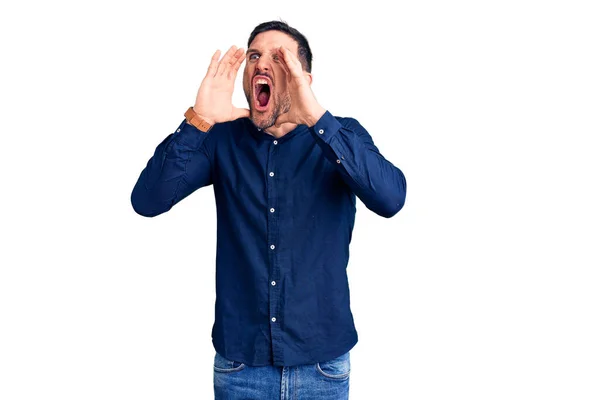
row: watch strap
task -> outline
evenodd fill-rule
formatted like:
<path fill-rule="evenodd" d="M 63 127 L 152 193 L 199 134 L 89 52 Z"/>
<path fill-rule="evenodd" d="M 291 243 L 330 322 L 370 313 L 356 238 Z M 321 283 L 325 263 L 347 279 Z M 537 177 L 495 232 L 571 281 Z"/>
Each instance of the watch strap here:
<path fill-rule="evenodd" d="M 188 108 L 184 115 L 188 123 L 194 126 L 201 131 L 207 132 L 211 129 L 213 125 L 209 123 L 201 117 L 194 111 L 193 106 Z"/>

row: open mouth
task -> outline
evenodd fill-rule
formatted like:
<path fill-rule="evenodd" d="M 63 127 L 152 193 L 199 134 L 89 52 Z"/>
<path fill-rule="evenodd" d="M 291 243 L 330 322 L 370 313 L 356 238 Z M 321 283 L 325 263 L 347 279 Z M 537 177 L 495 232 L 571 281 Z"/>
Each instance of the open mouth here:
<path fill-rule="evenodd" d="M 270 101 L 271 95 L 271 86 L 270 81 L 261 77 L 259 77 L 254 80 L 255 108 L 259 111 L 263 111 L 267 109 Z"/>

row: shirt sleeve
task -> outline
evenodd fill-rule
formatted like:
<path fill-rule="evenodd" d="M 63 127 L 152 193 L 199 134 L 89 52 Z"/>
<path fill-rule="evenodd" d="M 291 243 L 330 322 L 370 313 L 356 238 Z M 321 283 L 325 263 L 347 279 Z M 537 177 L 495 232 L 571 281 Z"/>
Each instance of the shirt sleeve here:
<path fill-rule="evenodd" d="M 184 119 L 175 132 L 168 135 L 156 148 L 153 155 L 141 173 L 131 193 L 131 203 L 136 213 L 148 217 L 153 217 L 168 211 L 177 203 L 186 197 L 198 188 L 212 184 L 211 161 L 206 148 L 206 139 L 212 131 L 206 133 L 187 123 Z"/>
<path fill-rule="evenodd" d="M 374 143 L 372 137 L 358 121 L 352 118 L 342 118 L 341 122 L 328 111 L 310 129 L 327 158 L 335 165 L 345 182 L 368 209 L 383 217 L 389 218 L 395 215 L 404 205 L 406 194 L 406 181 L 403 172 L 384 157 Z"/>

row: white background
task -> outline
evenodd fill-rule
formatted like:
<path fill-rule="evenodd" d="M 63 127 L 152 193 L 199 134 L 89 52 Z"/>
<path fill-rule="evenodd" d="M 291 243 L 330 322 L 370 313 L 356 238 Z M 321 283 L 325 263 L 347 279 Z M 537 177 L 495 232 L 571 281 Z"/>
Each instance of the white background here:
<path fill-rule="evenodd" d="M 245 47 L 250 31 L 261 22 L 281 18 L 306 35 L 314 53 L 313 89 L 320 103 L 335 115 L 354 117 L 369 131 L 382 154 L 407 175 L 408 193 L 405 207 L 390 220 L 374 215 L 359 200 L 348 271 L 359 342 L 351 352 L 351 399 L 600 399 L 600 294 L 598 145 L 600 100 L 599 14 L 592 1 L 445 1 L 341 3 L 320 2 L 154 2 L 98 1 L 4 2 L 0 9 L 1 65 L 1 146 L 0 399 L 212 399 L 212 329 L 214 314 L 215 208 L 212 187 L 202 188 L 161 216 L 147 219 L 133 212 L 129 196 L 139 175 L 157 145 L 183 121 L 183 113 L 193 102 L 213 52 L 234 45 Z M 233 104 L 246 108 L 239 74 Z"/>

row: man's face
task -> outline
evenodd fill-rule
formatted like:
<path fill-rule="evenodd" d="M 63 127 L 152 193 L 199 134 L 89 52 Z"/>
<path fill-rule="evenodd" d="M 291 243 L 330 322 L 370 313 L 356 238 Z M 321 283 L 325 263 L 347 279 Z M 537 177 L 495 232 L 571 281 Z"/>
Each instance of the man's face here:
<path fill-rule="evenodd" d="M 286 81 L 286 74 L 281 64 L 285 61 L 279 57 L 276 50 L 280 45 L 286 47 L 296 55 L 299 49 L 296 41 L 286 34 L 279 31 L 267 31 L 258 34 L 250 45 L 246 53 L 246 62 L 243 77 L 243 86 L 251 114 L 250 118 L 258 128 L 265 129 L 273 126 L 278 116 L 288 111 L 291 104 L 290 97 Z"/>

